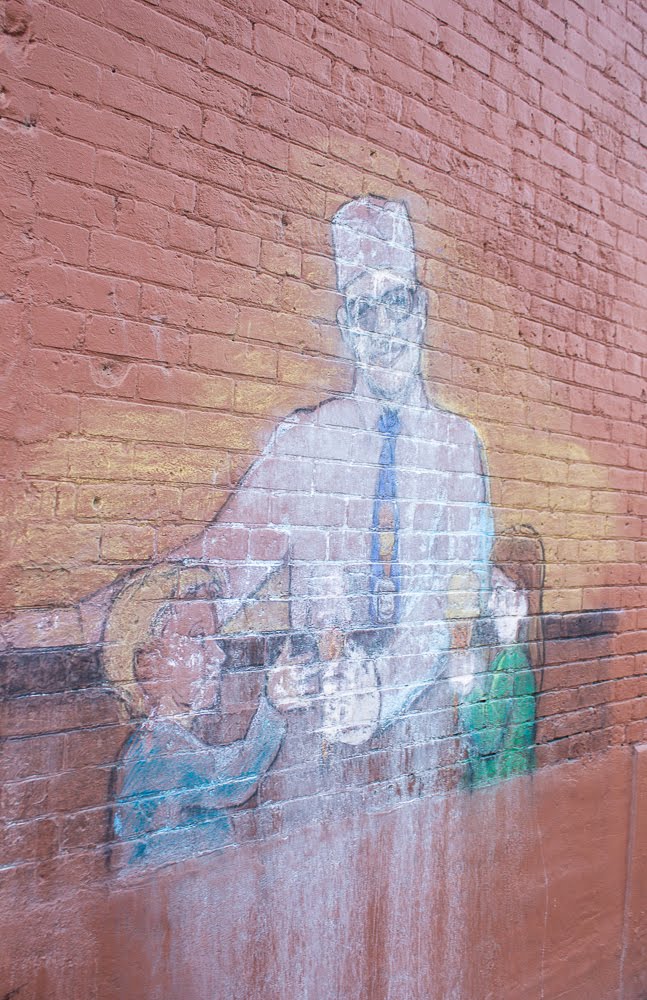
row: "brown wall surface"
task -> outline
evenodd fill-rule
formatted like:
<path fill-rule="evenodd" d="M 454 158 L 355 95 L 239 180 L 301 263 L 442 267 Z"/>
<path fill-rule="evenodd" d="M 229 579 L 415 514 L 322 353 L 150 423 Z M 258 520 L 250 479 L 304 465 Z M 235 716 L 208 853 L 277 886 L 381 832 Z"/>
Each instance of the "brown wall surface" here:
<path fill-rule="evenodd" d="M 0 235 L 0 419 L 3 541 L 0 559 L 0 999 L 421 1000 L 643 1000 L 647 993 L 647 579 L 644 567 L 647 457 L 647 101 L 647 13 L 632 0 L 0 0 Z"/>
<path fill-rule="evenodd" d="M 72 860 L 50 863 L 46 879 L 16 880 L 15 890 L 29 893 L 30 915 L 11 935 L 10 981 L 28 998 L 171 996 L 227 998 L 268 997 L 498 997 L 642 997 L 644 957 L 632 943 L 632 920 L 623 934 L 626 858 L 631 782 L 630 751 L 616 750 L 597 757 L 541 770 L 531 779 L 514 779 L 495 788 L 438 799 L 420 799 L 392 811 L 340 817 L 266 839 L 263 844 L 225 850 L 217 859 L 206 857 L 124 886 Z"/>

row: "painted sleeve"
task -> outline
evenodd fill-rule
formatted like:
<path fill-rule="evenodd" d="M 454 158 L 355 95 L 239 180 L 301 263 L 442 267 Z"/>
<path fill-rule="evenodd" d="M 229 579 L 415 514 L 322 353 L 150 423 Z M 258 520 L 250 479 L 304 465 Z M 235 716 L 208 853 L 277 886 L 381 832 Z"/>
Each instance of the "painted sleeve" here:
<path fill-rule="evenodd" d="M 147 749 L 143 750 L 143 741 L 137 738 L 130 744 L 119 765 L 118 789 L 113 824 L 116 836 L 125 840 L 149 835 L 163 829 L 171 829 L 212 818 L 215 811 L 242 804 L 251 796 L 278 753 L 286 728 L 281 714 L 263 697 L 244 737 L 230 744 L 215 747 L 201 742 L 177 726 L 162 724 Z M 173 733 L 171 742 L 166 738 L 169 731 Z"/>
<path fill-rule="evenodd" d="M 191 800 L 184 805 L 193 809 L 219 809 L 243 804 L 255 791 L 261 779 L 276 757 L 284 735 L 286 726 L 281 715 L 264 696 L 244 738 L 227 745 L 206 749 L 202 755 L 202 767 L 206 783 L 203 787 L 195 790 Z"/>
<path fill-rule="evenodd" d="M 226 624 L 238 611 L 243 601 L 252 597 L 269 578 L 286 564 L 294 535 L 308 518 L 312 485 L 311 427 L 303 422 L 289 421 L 279 427 L 264 453 L 251 467 L 237 488 L 202 537 L 200 555 L 205 562 L 219 566 L 224 570 L 225 588 L 218 609 L 220 624 Z"/>
<path fill-rule="evenodd" d="M 204 532 L 201 542 L 200 558 L 207 564 L 216 566 L 222 573 L 223 591 L 217 602 L 218 618 L 221 625 L 226 624 L 239 610 L 243 601 L 252 597 L 258 590 L 286 561 L 289 549 L 289 535 L 286 526 L 272 524 L 270 520 L 271 492 L 270 484 L 274 481 L 280 482 L 280 471 L 276 457 L 271 454 L 261 457 L 250 470 L 213 522 Z"/>

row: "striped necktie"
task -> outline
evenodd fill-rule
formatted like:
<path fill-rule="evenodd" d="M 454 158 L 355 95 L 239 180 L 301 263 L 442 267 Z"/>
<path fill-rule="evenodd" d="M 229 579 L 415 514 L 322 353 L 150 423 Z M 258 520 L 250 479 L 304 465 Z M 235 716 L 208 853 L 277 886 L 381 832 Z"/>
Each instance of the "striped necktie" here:
<path fill-rule="evenodd" d="M 398 561 L 398 549 L 399 515 L 397 501 L 397 489 L 395 469 L 395 455 L 397 436 L 400 430 L 400 419 L 397 410 L 387 408 L 381 414 L 377 427 L 383 439 L 379 460 L 379 471 L 373 509 L 371 540 L 371 620 L 374 625 L 396 624 L 399 619 L 400 607 L 400 569 Z"/>

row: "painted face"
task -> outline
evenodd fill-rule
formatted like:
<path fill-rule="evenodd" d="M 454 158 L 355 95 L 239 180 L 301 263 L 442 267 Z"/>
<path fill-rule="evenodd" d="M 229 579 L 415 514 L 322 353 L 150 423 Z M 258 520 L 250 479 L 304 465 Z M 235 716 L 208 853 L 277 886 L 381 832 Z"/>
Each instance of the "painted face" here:
<path fill-rule="evenodd" d="M 220 676 L 223 654 L 214 636 L 214 618 L 210 603 L 203 601 L 178 601 L 167 607 L 150 643 L 140 651 L 137 662 L 137 675 L 150 707 L 158 706 L 168 713 L 184 715 L 211 709 L 217 704 L 220 687 Z"/>
<path fill-rule="evenodd" d="M 528 613 L 528 601 L 525 592 L 519 589 L 511 579 L 499 569 L 495 567 L 492 571 L 491 588 L 488 604 L 501 645 L 508 645 L 513 644 L 518 640 L 519 626 Z"/>
<path fill-rule="evenodd" d="M 420 349 L 426 323 L 426 294 L 416 283 L 387 271 L 368 271 L 348 285 L 345 291 L 345 305 L 339 310 L 338 320 L 343 336 L 353 353 L 358 367 L 363 373 L 372 392 L 381 398 L 396 400 L 404 395 L 420 369 Z"/>

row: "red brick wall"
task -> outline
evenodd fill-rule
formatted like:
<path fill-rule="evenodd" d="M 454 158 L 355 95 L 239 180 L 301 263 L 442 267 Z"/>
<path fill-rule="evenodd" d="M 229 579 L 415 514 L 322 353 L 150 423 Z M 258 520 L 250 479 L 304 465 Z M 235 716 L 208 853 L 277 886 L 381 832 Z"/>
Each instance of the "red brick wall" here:
<path fill-rule="evenodd" d="M 0 865 L 6 948 L 0 973 L 0 997 L 274 997 L 479 1000 L 486 996 L 639 1000 L 646 990 L 644 908 L 637 888 L 647 879 L 640 814 L 647 794 L 640 744 L 647 736 L 645 553 L 647 246 L 645 66 L 647 15 L 635 0 L 59 0 L 1 0 L 0 4 L 1 320 L 2 551 L 0 636 L 2 823 Z M 209 852 L 127 883 L 108 866 L 115 763 L 139 719 L 124 706 L 106 664 L 110 616 L 128 579 L 190 553 L 288 413 L 352 391 L 354 357 L 341 338 L 330 223 L 341 205 L 366 194 L 405 204 L 412 223 L 419 281 L 430 297 L 422 369 L 430 402 L 467 419 L 483 442 L 496 535 L 530 524 L 543 542 L 545 661 L 536 679 L 536 771 L 476 792 L 465 788 L 465 754 L 454 699 L 439 682 L 421 706 L 358 749 L 321 754 L 309 712 L 293 714 L 276 763 L 235 817 L 235 835 L 224 851 Z M 266 600 L 244 610 L 243 641 L 228 637 L 217 745 L 245 734 L 285 621 L 286 583 L 279 581 Z M 436 719 L 431 734 L 417 716 Z"/>

